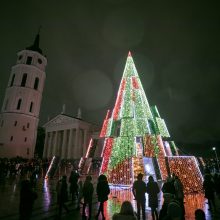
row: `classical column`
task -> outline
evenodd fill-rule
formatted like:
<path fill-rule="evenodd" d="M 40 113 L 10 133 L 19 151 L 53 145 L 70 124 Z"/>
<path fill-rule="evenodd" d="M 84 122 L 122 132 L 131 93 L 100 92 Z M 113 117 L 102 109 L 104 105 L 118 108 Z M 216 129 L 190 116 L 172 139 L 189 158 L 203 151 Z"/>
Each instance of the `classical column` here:
<path fill-rule="evenodd" d="M 52 145 L 53 132 L 48 132 L 49 137 L 48 146 L 47 158 L 51 158 L 53 156 L 52 153 L 53 150 Z"/>
<path fill-rule="evenodd" d="M 75 136 L 74 151 L 74 158 L 76 159 L 80 159 L 80 156 L 78 152 L 79 148 L 79 140 L 78 142 L 79 136 L 79 128 L 76 128 Z"/>
<path fill-rule="evenodd" d="M 64 158 L 66 158 L 67 160 L 68 156 L 68 149 L 69 143 L 70 133 L 70 129 L 67 129 L 66 132 L 66 138 L 65 147 L 65 151 Z"/>
<path fill-rule="evenodd" d="M 61 158 L 65 158 L 66 154 L 65 156 L 66 146 L 67 142 L 66 144 L 67 134 L 67 130 L 64 130 L 63 136 L 62 149 L 61 153 L 62 152 L 61 154 Z"/>
<path fill-rule="evenodd" d="M 71 158 L 75 159 L 76 157 L 75 158 L 75 153 L 76 145 L 75 147 L 76 133 L 76 128 L 75 128 L 73 129 L 72 130 L 72 139 L 71 154 Z"/>
<path fill-rule="evenodd" d="M 87 135 L 88 131 L 86 130 L 84 130 L 83 135 L 84 133 L 83 142 L 83 157 L 85 155 L 88 147 L 87 144 Z"/>
<path fill-rule="evenodd" d="M 73 129 L 70 129 L 69 132 L 69 140 L 68 145 L 67 158 L 70 159 L 72 158 L 72 153 L 71 155 L 72 149 L 73 146 L 72 145 L 73 141 L 72 143 L 73 132 Z"/>
<path fill-rule="evenodd" d="M 45 136 L 45 137 L 44 147 L 43 158 L 47 158 L 48 153 L 49 149 L 48 142 L 48 131 Z"/>
<path fill-rule="evenodd" d="M 57 156 L 57 141 L 58 135 L 58 131 L 55 131 L 55 135 L 52 136 L 54 136 L 53 139 L 53 143 L 52 141 L 53 145 L 53 149 L 52 147 L 53 150 L 52 153 L 53 151 L 53 155 L 51 156 Z"/>

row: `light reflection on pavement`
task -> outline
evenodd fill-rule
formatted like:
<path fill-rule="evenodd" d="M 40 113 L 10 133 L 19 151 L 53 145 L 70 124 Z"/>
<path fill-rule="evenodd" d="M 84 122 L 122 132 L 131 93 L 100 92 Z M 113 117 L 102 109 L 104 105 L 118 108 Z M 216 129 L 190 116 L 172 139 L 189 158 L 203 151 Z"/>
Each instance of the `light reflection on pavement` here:
<path fill-rule="evenodd" d="M 40 179 L 37 184 L 36 191 L 38 194 L 38 198 L 35 203 L 34 206 L 33 214 L 31 219 L 55 219 L 57 214 L 56 193 L 56 185 L 57 179 L 51 180 L 44 180 Z M 18 179 L 11 179 L 6 181 L 6 183 L 0 185 L 1 200 L 0 201 L 0 219 L 7 219 L 9 220 L 18 219 L 19 196 L 20 184 Z M 131 201 L 134 208 L 136 211 L 136 203 L 132 194 L 131 189 L 127 189 L 115 187 L 111 187 L 111 193 L 109 199 L 107 203 L 105 203 L 104 209 L 106 217 L 106 220 L 110 220 L 113 214 L 120 211 L 120 207 L 123 201 L 127 200 Z M 207 204 L 203 194 L 195 194 L 193 195 L 186 195 L 185 200 L 186 220 L 194 220 L 194 214 L 195 210 L 199 208 L 205 211 L 207 220 L 216 219 L 220 219 L 219 215 L 211 217 L 210 212 Z M 81 218 L 80 212 L 75 210 L 77 204 L 69 202 L 68 205 L 71 211 L 68 215 L 64 212 L 62 219 L 72 219 L 76 220 Z M 93 216 L 95 216 L 97 209 L 97 198 L 94 193 L 93 206 Z M 150 208 L 146 206 L 146 215 L 147 219 L 151 220 Z M 161 208 L 163 201 L 162 193 L 160 193 L 159 198 L 160 204 L 159 209 Z M 96 178 L 93 178 L 94 182 L 94 188 L 96 188 Z M 148 205 L 148 197 L 146 194 L 146 205 Z M 218 209 L 220 203 L 218 199 Z"/>

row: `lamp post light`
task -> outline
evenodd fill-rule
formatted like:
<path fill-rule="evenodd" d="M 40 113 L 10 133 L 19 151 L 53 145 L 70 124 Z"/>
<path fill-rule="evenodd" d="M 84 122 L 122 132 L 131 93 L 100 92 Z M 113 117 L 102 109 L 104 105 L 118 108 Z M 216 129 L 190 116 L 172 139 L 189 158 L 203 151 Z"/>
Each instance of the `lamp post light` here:
<path fill-rule="evenodd" d="M 217 151 L 216 153 L 216 148 L 214 147 L 211 149 L 215 152 L 216 160 L 217 160 L 218 172 L 220 172 L 220 170 L 218 158 Z"/>

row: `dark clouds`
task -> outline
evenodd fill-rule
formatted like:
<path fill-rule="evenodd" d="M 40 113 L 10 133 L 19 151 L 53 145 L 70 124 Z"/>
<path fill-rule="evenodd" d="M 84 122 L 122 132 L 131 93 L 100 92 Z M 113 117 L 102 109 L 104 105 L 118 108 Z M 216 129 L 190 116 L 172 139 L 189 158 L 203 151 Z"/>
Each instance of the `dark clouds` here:
<path fill-rule="evenodd" d="M 144 1 L 102 0 L 66 1 L 40 1 L 35 2 L 29 1 L 23 1 L 12 3 L 5 1 L 0 8 L 0 24 L 1 28 L 0 43 L 1 52 L 0 57 L 1 62 L 0 99 L 2 104 L 5 89 L 9 76 L 11 66 L 15 64 L 16 52 L 32 44 L 38 27 L 42 25 L 40 46 L 48 58 L 47 77 L 43 97 L 40 119 L 42 125 L 48 118 L 61 112 L 62 104 L 66 104 L 67 113 L 75 115 L 78 107 L 82 107 L 82 114 L 85 119 L 100 124 L 105 116 L 107 109 L 113 107 L 125 63 L 128 50 L 132 51 L 133 57 L 151 106 L 156 104 L 161 115 L 165 120 L 174 140 L 184 142 L 191 142 L 202 143 L 206 141 L 219 141 L 220 125 L 219 113 L 220 105 L 219 93 L 220 71 L 220 29 L 219 6 L 214 3 L 210 6 L 207 2 L 189 2 L 177 3 L 177 1 Z"/>

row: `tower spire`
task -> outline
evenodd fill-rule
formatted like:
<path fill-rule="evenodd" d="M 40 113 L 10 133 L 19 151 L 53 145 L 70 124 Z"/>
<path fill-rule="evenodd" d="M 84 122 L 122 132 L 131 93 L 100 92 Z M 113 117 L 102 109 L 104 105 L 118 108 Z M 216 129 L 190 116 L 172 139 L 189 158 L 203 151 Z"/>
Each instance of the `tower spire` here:
<path fill-rule="evenodd" d="M 40 52 L 38 53 L 42 54 L 42 51 L 39 46 L 40 38 L 40 31 L 42 27 L 43 26 L 39 26 L 38 32 L 35 38 L 33 45 L 29 46 L 31 47 L 26 47 L 27 50 L 30 50 Z"/>

